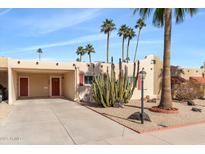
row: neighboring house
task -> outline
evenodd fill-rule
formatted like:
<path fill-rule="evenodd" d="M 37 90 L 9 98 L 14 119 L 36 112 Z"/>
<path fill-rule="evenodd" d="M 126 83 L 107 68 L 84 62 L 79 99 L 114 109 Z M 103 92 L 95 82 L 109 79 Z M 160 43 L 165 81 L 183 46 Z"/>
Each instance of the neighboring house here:
<path fill-rule="evenodd" d="M 86 99 L 85 97 L 90 94 L 90 92 L 93 76 L 107 71 L 107 67 L 110 71 L 110 64 L 102 63 L 67 62 L 40 61 L 28 60 L 20 60 L 2 57 L 0 57 L 0 84 L 2 84 L 8 88 L 8 99 L 9 104 L 14 103 L 17 99 L 32 98 L 60 97 L 66 98 L 72 100 Z M 141 60 L 140 61 L 140 71 L 144 66 L 144 70 L 148 73 L 145 80 L 145 96 L 148 95 L 152 98 L 159 98 L 160 90 L 162 63 L 159 57 L 150 55 Z M 139 83 L 134 92 L 132 99 L 139 99 L 140 95 L 141 87 Z M 128 64 L 123 63 L 123 69 L 126 64 L 128 68 L 128 73 L 129 77 L 132 77 L 133 69 L 133 64 L 130 63 Z M 115 67 L 116 74 L 118 74 L 119 68 L 117 63 Z M 140 80 L 137 82 L 140 83 Z"/>
<path fill-rule="evenodd" d="M 204 66 L 200 68 L 196 69 L 197 68 L 184 68 L 177 66 L 172 66 L 171 69 L 171 73 L 172 77 L 171 80 L 173 93 L 174 91 L 177 87 L 180 84 L 186 81 L 192 80 L 201 85 L 201 88 L 204 92 L 204 97 L 205 95 L 205 68 Z M 204 64 L 205 66 L 205 63 Z"/>
<path fill-rule="evenodd" d="M 189 80 L 190 77 L 202 77 L 203 75 L 204 72 L 205 74 L 205 68 L 184 68 L 177 66 L 172 66 L 171 69 L 171 74 L 173 77 L 177 77 L 175 76 L 183 78 L 186 80 Z"/>

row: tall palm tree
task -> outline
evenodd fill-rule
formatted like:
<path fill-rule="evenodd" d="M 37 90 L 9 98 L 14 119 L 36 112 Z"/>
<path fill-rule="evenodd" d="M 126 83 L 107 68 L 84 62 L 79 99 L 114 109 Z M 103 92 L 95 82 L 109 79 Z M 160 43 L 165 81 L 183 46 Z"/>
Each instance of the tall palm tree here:
<path fill-rule="evenodd" d="M 138 27 L 138 31 L 137 42 L 135 50 L 134 59 L 134 63 L 136 61 L 136 57 L 138 46 L 140 35 L 142 28 L 146 26 L 146 24 L 145 24 L 143 19 L 141 18 L 139 19 L 138 20 L 135 26 L 136 30 Z"/>
<path fill-rule="evenodd" d="M 121 26 L 118 32 L 118 34 L 121 38 L 122 35 L 122 62 L 124 62 L 124 42 L 127 37 L 127 32 L 128 26 L 126 26 L 125 24 Z"/>
<path fill-rule="evenodd" d="M 126 62 L 128 63 L 130 59 L 129 56 L 129 50 L 130 40 L 136 36 L 135 32 L 134 32 L 133 28 L 129 27 L 127 30 L 128 43 L 127 44 L 127 49 Z"/>
<path fill-rule="evenodd" d="M 161 98 L 160 102 L 159 107 L 165 109 L 170 109 L 174 106 L 172 104 L 171 91 L 171 82 L 170 63 L 170 55 L 171 39 L 171 35 L 172 15 L 172 11 L 176 12 L 175 13 L 175 17 L 176 23 L 180 23 L 183 22 L 185 15 L 185 14 L 189 14 L 191 17 L 195 14 L 197 13 L 197 9 L 193 8 L 184 8 L 186 9 L 178 8 L 174 9 L 168 8 L 158 8 L 154 9 L 145 8 L 141 9 L 136 9 L 134 10 L 134 14 L 137 12 L 144 18 L 148 17 L 152 12 L 154 10 L 153 16 L 153 20 L 152 21 L 154 26 L 161 27 L 165 26 L 164 27 L 164 49 L 163 64 L 162 83 L 162 89 Z"/>
<path fill-rule="evenodd" d="M 84 48 L 81 46 L 79 46 L 76 51 L 76 54 L 80 56 L 79 60 L 81 63 L 82 59 L 82 56 L 86 53 Z"/>
<path fill-rule="evenodd" d="M 41 55 L 43 52 L 43 51 L 41 48 L 37 49 L 36 53 L 37 52 L 39 56 L 39 62 L 41 59 Z"/>
<path fill-rule="evenodd" d="M 85 49 L 87 54 L 89 55 L 89 60 L 91 64 L 91 53 L 95 53 L 95 50 L 93 46 L 94 45 L 88 44 Z"/>
<path fill-rule="evenodd" d="M 107 34 L 107 51 L 106 62 L 109 63 L 109 40 L 111 32 L 116 29 L 115 26 L 115 24 L 114 24 L 112 19 L 108 20 L 110 19 L 106 19 L 101 26 L 101 32 L 105 32 L 103 33 Z"/>

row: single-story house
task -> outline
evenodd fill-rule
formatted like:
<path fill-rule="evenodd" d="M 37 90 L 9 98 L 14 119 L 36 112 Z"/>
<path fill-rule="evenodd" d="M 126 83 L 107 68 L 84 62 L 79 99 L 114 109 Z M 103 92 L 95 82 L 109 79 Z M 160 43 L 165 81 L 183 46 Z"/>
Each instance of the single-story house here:
<path fill-rule="evenodd" d="M 110 70 L 111 64 L 96 62 L 92 63 L 78 62 L 43 61 L 13 59 L 4 57 L 0 57 L 0 84 L 4 86 L 8 89 L 8 103 L 11 104 L 15 102 L 18 99 L 37 98 L 60 97 L 72 100 L 87 99 L 86 97 L 90 95 L 90 91 L 92 83 L 93 76 L 107 71 L 107 69 Z M 144 83 L 144 95 L 147 96 L 147 95 L 151 98 L 160 98 L 161 86 L 162 62 L 159 57 L 153 55 L 149 55 L 140 61 L 140 71 L 143 67 L 147 74 Z M 138 79 L 138 84 L 131 99 L 140 99 L 141 90 L 140 81 Z M 133 63 L 123 63 L 123 69 L 126 65 L 128 68 L 128 73 L 129 77 L 132 77 L 133 71 Z M 116 74 L 118 74 L 119 68 L 118 64 L 115 64 L 115 68 Z"/>
<path fill-rule="evenodd" d="M 8 88 L 8 100 L 9 104 L 14 103 L 18 99 L 34 98 L 61 97 L 66 98 L 72 100 L 84 99 L 90 92 L 93 76 L 107 71 L 107 69 L 110 70 L 110 64 L 96 62 L 98 63 L 72 62 L 63 62 L 45 61 L 25 60 L 13 59 L 4 57 L 0 57 L 0 84 Z M 162 64 L 158 56 L 150 55 L 141 60 L 140 61 L 140 69 L 144 68 L 147 73 L 145 80 L 145 96 L 148 95 L 152 98 L 158 98 L 160 93 L 161 69 Z M 136 88 L 133 95 L 132 99 L 139 99 L 140 97 L 141 88 L 140 84 Z M 132 78 L 133 68 L 134 64 L 130 63 L 127 64 L 123 63 L 123 69 L 125 65 L 128 67 L 128 75 Z M 116 75 L 119 69 L 119 68 L 117 63 L 115 66 Z"/>

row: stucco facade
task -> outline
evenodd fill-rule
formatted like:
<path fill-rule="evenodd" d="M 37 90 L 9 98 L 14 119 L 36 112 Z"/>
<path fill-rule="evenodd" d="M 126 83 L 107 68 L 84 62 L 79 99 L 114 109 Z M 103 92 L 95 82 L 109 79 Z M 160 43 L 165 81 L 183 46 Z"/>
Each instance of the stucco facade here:
<path fill-rule="evenodd" d="M 204 77 L 205 71 L 205 67 L 201 68 L 185 68 L 176 66 L 172 66 L 171 72 L 172 76 L 179 76 L 187 80 L 191 79 L 189 78 L 192 77 Z"/>
<path fill-rule="evenodd" d="M 86 78 L 91 76 L 98 75 L 103 72 L 110 71 L 112 65 L 104 63 L 95 63 L 73 62 L 36 61 L 30 60 L 19 60 L 2 57 L 0 57 L 0 84 L 8 88 L 9 104 L 13 103 L 18 99 L 26 98 L 49 97 L 61 97 L 73 100 L 85 99 L 90 94 L 91 84 L 86 82 Z M 144 96 L 150 96 L 150 98 L 160 98 L 161 88 L 162 62 L 159 57 L 153 55 L 149 55 L 140 61 L 140 71 L 143 67 L 147 74 L 144 83 L 144 92 L 145 92 Z M 199 76 L 203 73 L 203 69 L 192 70 L 194 69 L 183 69 L 185 73 L 184 75 L 185 79 L 189 77 L 191 72 L 191 76 Z M 124 69 L 126 65 L 128 69 L 128 76 L 132 78 L 134 63 L 123 63 L 122 68 Z M 140 95 L 141 91 L 137 86 L 131 99 L 140 99 Z M 117 75 L 119 71 L 119 65 L 115 63 L 115 70 Z M 23 86 L 25 88 L 23 92 L 26 92 L 26 96 L 21 94 Z M 53 96 L 53 92 L 56 92 L 56 87 L 57 89 L 58 95 Z M 57 84 L 54 81 L 55 78 L 58 81 Z M 83 74 L 83 82 L 82 80 L 82 76 Z"/>

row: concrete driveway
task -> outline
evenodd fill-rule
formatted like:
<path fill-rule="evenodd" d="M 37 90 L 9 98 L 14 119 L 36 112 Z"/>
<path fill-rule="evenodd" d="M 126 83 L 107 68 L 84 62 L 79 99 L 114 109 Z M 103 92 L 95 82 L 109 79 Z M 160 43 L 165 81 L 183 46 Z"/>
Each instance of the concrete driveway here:
<path fill-rule="evenodd" d="M 198 137 L 202 136 L 200 140 L 197 142 L 193 140 L 198 136 L 192 135 L 192 139 L 188 140 L 189 136 L 185 133 L 187 128 L 180 129 L 176 130 L 165 131 L 145 134 L 139 134 L 116 123 L 74 102 L 62 99 L 34 99 L 32 100 L 20 100 L 16 102 L 12 110 L 7 118 L 0 122 L 0 144 L 176 144 L 174 143 L 181 144 L 194 144 L 205 143 L 205 137 L 199 134 Z M 198 130 L 204 131 L 205 125 Z M 189 133 L 192 134 L 190 129 Z M 176 139 L 176 133 L 178 137 Z"/>

